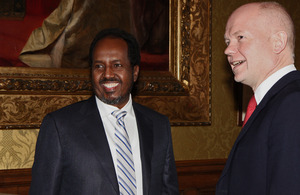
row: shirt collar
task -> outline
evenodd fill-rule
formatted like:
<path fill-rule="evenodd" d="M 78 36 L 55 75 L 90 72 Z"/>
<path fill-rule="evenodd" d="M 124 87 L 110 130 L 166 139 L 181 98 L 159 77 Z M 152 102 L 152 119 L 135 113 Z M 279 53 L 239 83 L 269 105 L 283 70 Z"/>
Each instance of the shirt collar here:
<path fill-rule="evenodd" d="M 256 90 L 254 94 L 255 95 L 255 99 L 257 103 L 257 105 L 259 104 L 265 95 L 275 83 L 279 80 L 284 76 L 290 72 L 296 70 L 296 69 L 294 65 L 295 64 L 291 64 L 291 65 L 286 66 L 280 69 L 274 73 L 261 83 Z"/>
<path fill-rule="evenodd" d="M 120 109 L 118 107 L 108 104 L 107 104 L 103 102 L 96 96 L 96 103 L 98 107 L 101 117 L 108 117 L 113 111 L 118 110 Z M 133 115 L 132 98 L 130 93 L 129 95 L 129 99 L 125 106 L 119 110 L 126 111 L 127 113 L 128 114 Z M 100 111 L 101 109 L 101 113 Z"/>

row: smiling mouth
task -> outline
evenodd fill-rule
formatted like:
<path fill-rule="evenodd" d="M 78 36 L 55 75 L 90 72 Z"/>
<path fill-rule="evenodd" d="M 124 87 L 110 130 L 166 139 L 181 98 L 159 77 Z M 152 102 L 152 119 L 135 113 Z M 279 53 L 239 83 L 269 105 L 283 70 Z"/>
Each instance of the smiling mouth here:
<path fill-rule="evenodd" d="M 114 82 L 112 83 L 103 83 L 102 85 L 104 89 L 107 93 L 111 93 L 114 92 L 119 85 L 119 83 Z"/>
<path fill-rule="evenodd" d="M 233 66 L 237 66 L 245 62 L 245 60 L 240 60 L 242 61 L 237 61 L 231 62 L 232 67 Z"/>
<path fill-rule="evenodd" d="M 119 83 L 106 83 L 102 85 L 107 88 L 112 88 L 116 87 Z"/>

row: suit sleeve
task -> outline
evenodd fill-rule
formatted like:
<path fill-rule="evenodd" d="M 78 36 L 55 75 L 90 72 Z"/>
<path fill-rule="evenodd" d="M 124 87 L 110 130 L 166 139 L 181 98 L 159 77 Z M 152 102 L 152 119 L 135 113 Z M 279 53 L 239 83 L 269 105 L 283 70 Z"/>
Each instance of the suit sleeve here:
<path fill-rule="evenodd" d="M 179 191 L 177 174 L 174 156 L 173 149 L 172 141 L 171 130 L 170 125 L 168 120 L 167 123 L 167 130 L 169 133 L 168 140 L 168 144 L 166 157 L 165 161 L 163 177 L 164 185 L 164 193 L 162 194 L 175 195 L 179 195 Z"/>
<path fill-rule="evenodd" d="M 62 157 L 62 152 L 60 143 L 59 136 L 55 122 L 51 115 L 47 115 L 44 119 L 41 126 L 37 141 L 35 155 L 34 163 L 32 169 L 32 180 L 29 195 L 54 195 L 59 194 L 58 189 L 59 191 L 59 185 L 61 181 Z"/>
<path fill-rule="evenodd" d="M 269 132 L 269 154 L 268 159 L 267 182 L 267 188 L 270 192 L 266 194 L 278 195 L 281 194 L 296 194 L 300 192 L 300 187 L 299 183 L 300 179 L 300 92 L 299 92 L 288 95 L 282 102 L 278 107 L 277 111 L 274 116 L 272 120 Z"/>

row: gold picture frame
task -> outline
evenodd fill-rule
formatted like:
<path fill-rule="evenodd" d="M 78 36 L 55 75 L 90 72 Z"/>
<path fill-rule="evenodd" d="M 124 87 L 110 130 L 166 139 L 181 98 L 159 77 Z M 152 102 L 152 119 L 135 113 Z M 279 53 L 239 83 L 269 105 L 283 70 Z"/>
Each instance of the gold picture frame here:
<path fill-rule="evenodd" d="M 134 88 L 134 100 L 168 116 L 172 126 L 211 125 L 211 61 L 210 57 L 211 53 L 210 43 L 211 37 L 211 0 L 190 1 L 180 0 L 171 0 L 170 5 L 170 58 L 169 71 L 141 71 L 139 79 Z M 13 67 L 0 67 L 0 129 L 39 128 L 43 117 L 48 113 L 69 104 L 88 98 L 92 93 L 89 69 L 41 68 Z"/>

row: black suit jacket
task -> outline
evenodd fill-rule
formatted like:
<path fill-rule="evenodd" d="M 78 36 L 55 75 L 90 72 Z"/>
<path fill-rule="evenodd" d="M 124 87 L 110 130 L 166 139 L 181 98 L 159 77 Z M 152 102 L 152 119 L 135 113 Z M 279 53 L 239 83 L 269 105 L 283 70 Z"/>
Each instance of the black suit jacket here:
<path fill-rule="evenodd" d="M 30 195 L 64 195 L 68 194 L 89 195 L 115 195 L 119 194 L 118 184 L 111 154 L 101 118 L 96 103 L 94 95 L 90 99 L 76 103 L 49 114 L 44 119 L 42 123 L 37 142 L 34 164 L 32 168 L 32 181 L 30 191 Z M 165 194 L 179 194 L 178 189 L 177 176 L 172 146 L 172 142 L 169 121 L 167 117 L 136 103 L 132 103 L 135 112 L 139 134 L 143 181 L 143 190 L 144 194 L 154 195 Z"/>
<path fill-rule="evenodd" d="M 217 185 L 216 190 L 217 195 L 225 194 L 236 195 L 292 195 L 300 193 L 300 73 L 297 71 L 293 71 L 282 78 L 269 90 L 249 119 L 240 133 L 233 147 L 229 156 L 225 167 Z"/>

